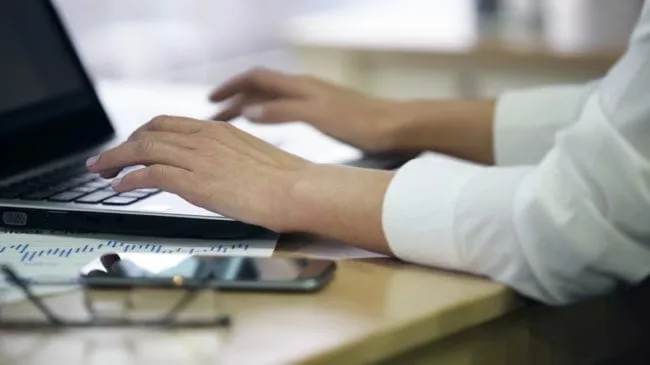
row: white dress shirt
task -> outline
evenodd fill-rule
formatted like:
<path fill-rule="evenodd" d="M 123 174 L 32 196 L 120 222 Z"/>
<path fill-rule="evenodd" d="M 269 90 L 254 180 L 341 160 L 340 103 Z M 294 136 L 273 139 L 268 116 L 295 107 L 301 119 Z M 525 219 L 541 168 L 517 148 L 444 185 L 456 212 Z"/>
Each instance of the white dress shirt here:
<path fill-rule="evenodd" d="M 509 92 L 498 98 L 494 124 L 496 166 L 487 167 L 441 156 L 419 158 L 408 163 L 397 172 L 386 193 L 383 210 L 383 227 L 391 248 L 398 257 L 407 261 L 483 275 L 504 283 L 526 296 L 551 304 L 563 304 L 594 297 L 643 280 L 650 272 L 650 1 L 647 1 L 626 53 L 603 79 L 586 85 L 551 87 Z"/>

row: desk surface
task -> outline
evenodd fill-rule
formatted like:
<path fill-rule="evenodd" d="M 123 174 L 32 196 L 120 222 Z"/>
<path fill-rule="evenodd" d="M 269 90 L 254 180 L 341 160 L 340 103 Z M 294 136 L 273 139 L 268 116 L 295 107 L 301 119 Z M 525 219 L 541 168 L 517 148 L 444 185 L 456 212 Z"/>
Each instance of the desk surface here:
<path fill-rule="evenodd" d="M 386 258 L 370 258 L 340 261 L 335 278 L 331 284 L 319 293 L 310 295 L 223 293 L 220 300 L 223 310 L 234 316 L 234 326 L 228 330 L 157 332 L 141 330 L 72 331 L 44 333 L 0 332 L 0 364 L 50 364 L 54 358 L 64 363 L 96 364 L 117 361 L 121 364 L 152 363 L 242 364 L 285 363 L 356 363 L 388 358 L 503 315 L 519 307 L 520 302 L 517 296 L 502 285 L 473 277 L 414 266 Z M 304 250 L 306 244 L 302 238 L 283 239 L 278 254 L 285 255 Z M 68 294 L 54 303 L 61 308 L 74 308 L 80 298 Z M 316 241 L 307 244 L 322 245 L 327 243 Z"/>

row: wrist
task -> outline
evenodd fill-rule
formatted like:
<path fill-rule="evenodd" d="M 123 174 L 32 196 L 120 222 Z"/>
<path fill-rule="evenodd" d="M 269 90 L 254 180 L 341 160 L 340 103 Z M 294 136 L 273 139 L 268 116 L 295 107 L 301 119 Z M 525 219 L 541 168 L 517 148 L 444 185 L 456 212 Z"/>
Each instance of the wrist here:
<path fill-rule="evenodd" d="M 391 120 L 390 124 L 384 131 L 384 138 L 390 145 L 390 150 L 405 151 L 413 151 L 436 150 L 439 146 L 439 137 L 445 128 L 442 121 L 449 121 L 450 114 L 444 109 L 448 109 L 448 103 L 453 101 L 431 100 L 394 100 L 385 102 L 385 114 L 390 116 Z"/>
<path fill-rule="evenodd" d="M 405 101 L 396 103 L 396 108 L 401 110 L 401 116 L 393 132 L 394 149 L 409 151 L 435 151 L 483 163 L 491 163 L 493 159 L 493 148 L 492 127 L 495 104 L 493 100 L 432 100 L 430 101 Z"/>
<path fill-rule="evenodd" d="M 363 150 L 368 151 L 380 152 L 401 150 L 401 132 L 407 119 L 404 114 L 404 102 L 400 101 L 386 99 L 374 98 L 372 100 L 370 112 L 362 116 L 364 119 L 372 121 L 371 127 L 363 131 L 365 138 L 369 141 L 366 146 L 360 146 Z"/>
<path fill-rule="evenodd" d="M 381 215 L 384 196 L 393 175 L 393 172 L 386 171 L 363 169 L 344 166 L 320 164 L 310 164 L 303 171 L 293 187 L 289 201 L 287 219 L 284 226 L 284 231 L 313 233 L 326 236 L 373 251 L 390 254 L 383 232 Z"/>

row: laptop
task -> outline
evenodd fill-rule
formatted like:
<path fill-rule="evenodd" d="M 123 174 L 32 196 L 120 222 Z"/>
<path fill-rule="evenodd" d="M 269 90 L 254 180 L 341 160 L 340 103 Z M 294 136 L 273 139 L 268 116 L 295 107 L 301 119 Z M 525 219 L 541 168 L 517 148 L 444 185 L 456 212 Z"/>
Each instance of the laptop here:
<path fill-rule="evenodd" d="M 0 228 L 67 231 L 205 238 L 226 238 L 243 237 L 263 231 L 260 227 L 249 225 L 191 205 L 179 197 L 156 189 L 142 189 L 125 193 L 118 193 L 111 189 L 108 181 L 86 171 L 85 159 L 120 142 L 113 124 L 109 119 L 53 5 L 48 0 L 0 1 L 0 142 L 0 217 Z M 376 159 L 364 158 L 349 164 L 370 167 L 392 167 L 404 159 L 382 158 Z"/>

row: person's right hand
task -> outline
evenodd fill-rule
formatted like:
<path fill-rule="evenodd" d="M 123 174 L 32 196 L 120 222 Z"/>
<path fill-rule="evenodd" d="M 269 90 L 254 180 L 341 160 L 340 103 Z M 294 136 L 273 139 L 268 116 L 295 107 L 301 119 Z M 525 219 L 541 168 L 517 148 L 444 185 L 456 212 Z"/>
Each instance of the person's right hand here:
<path fill-rule="evenodd" d="M 358 92 L 308 76 L 286 74 L 261 68 L 257 68 L 235 77 L 216 89 L 210 96 L 210 100 L 214 102 L 230 101 L 229 105 L 214 117 L 215 120 L 228 121 L 239 116 L 243 116 L 256 123 L 277 123 L 299 121 L 307 122 L 326 134 L 368 152 L 377 152 L 390 150 L 394 147 L 393 138 L 401 116 L 397 103 L 368 97 Z"/>

